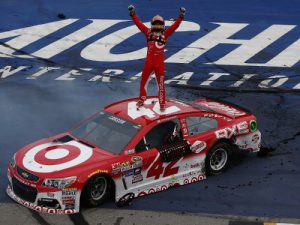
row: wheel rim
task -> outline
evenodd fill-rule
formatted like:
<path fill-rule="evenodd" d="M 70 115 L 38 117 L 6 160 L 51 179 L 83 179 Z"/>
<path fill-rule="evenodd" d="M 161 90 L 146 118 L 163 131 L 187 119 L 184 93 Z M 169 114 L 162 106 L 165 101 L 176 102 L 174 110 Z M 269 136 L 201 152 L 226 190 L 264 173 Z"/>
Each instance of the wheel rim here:
<path fill-rule="evenodd" d="M 227 151 L 225 149 L 221 148 L 219 148 L 211 155 L 210 160 L 210 166 L 213 170 L 217 171 L 223 169 L 226 164 L 228 157 Z"/>
<path fill-rule="evenodd" d="M 93 184 L 91 188 L 91 196 L 93 200 L 99 200 L 103 197 L 106 192 L 107 188 L 107 182 L 105 178 L 103 177 L 97 177 L 93 182 Z"/>

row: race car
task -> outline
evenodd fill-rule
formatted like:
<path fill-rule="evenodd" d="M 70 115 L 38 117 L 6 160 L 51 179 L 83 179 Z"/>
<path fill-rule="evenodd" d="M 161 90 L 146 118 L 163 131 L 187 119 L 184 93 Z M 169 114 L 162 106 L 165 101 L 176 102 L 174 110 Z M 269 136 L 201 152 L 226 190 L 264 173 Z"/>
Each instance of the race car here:
<path fill-rule="evenodd" d="M 72 130 L 52 137 L 43 139 L 24 147 L 14 154 L 9 164 L 7 173 L 9 182 L 7 192 L 10 197 L 22 205 L 41 212 L 63 214 L 78 213 L 82 204 L 94 207 L 102 204 L 112 194 L 118 206 L 123 206 L 129 204 L 133 198 L 165 190 L 171 187 L 183 185 L 199 181 L 205 179 L 207 175 L 219 175 L 229 166 L 231 155 L 237 150 L 251 153 L 260 151 L 261 135 L 257 125 L 256 117 L 247 110 L 223 101 L 204 98 L 190 103 L 168 98 L 165 110 L 161 112 L 157 98 L 149 97 L 140 108 L 136 108 L 137 98 L 127 99 L 107 106 Z"/>

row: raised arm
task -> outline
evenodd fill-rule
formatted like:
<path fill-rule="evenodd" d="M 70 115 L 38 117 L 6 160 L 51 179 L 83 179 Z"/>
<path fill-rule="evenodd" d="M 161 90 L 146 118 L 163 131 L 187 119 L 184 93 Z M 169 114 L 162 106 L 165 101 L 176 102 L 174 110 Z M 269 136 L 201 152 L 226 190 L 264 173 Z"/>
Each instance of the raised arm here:
<path fill-rule="evenodd" d="M 185 15 L 185 10 L 186 12 L 185 8 L 181 7 L 180 10 L 180 14 L 177 18 L 175 22 L 169 27 L 166 29 L 164 33 L 166 37 L 167 38 L 175 32 L 175 31 L 179 26 Z"/>
<path fill-rule="evenodd" d="M 139 29 L 139 30 L 145 34 L 147 34 L 148 30 L 148 29 L 141 21 L 138 17 L 135 11 L 135 7 L 133 5 L 129 5 L 131 6 L 128 6 L 129 13 L 132 18 L 132 19 L 135 24 Z"/>

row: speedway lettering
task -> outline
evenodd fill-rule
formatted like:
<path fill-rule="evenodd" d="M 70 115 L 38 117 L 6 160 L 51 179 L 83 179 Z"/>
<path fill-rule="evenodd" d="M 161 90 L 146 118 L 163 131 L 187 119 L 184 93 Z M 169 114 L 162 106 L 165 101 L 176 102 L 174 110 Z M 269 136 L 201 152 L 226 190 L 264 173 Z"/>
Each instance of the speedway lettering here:
<path fill-rule="evenodd" d="M 265 63 L 249 63 L 247 61 L 273 43 L 294 29 L 297 25 L 279 25 L 275 24 L 270 26 L 249 40 L 241 39 L 231 39 L 230 37 L 242 30 L 247 29 L 249 24 L 245 23 L 217 23 L 211 22 L 217 27 L 205 35 L 171 56 L 165 61 L 168 63 L 189 63 L 195 60 L 218 45 L 223 44 L 235 44 L 240 46 L 229 53 L 213 62 L 206 63 L 208 64 L 244 66 L 285 67 L 291 67 L 298 63 L 300 59 L 299 51 L 300 47 L 300 39 L 297 40 L 281 52 Z M 38 57 L 48 59 L 61 53 L 97 34 L 117 24 L 125 24 L 126 20 L 92 19 L 89 24 L 60 39 L 54 39 L 55 41 L 37 51 L 26 54 L 21 54 L 15 55 L 16 51 L 36 42 L 43 38 L 53 39 L 53 33 L 68 26 L 79 20 L 77 19 L 67 19 L 65 20 L 52 22 L 0 33 L 0 39 L 10 39 L 0 46 L 0 57 L 13 58 L 27 58 Z M 133 26 L 129 26 L 109 34 L 82 49 L 80 55 L 84 59 L 101 62 L 115 62 L 135 60 L 144 58 L 146 49 L 144 48 L 120 54 L 114 54 L 110 51 L 116 46 L 130 38 L 138 32 L 138 29 Z M 177 30 L 180 32 L 186 31 L 191 32 L 196 32 L 200 30 L 200 25 L 194 22 L 184 21 L 181 27 Z M 167 26 L 173 22 L 167 21 Z"/>
<path fill-rule="evenodd" d="M 15 67 L 8 65 L 0 68 L 0 79 L 6 79 L 12 76 L 16 76 L 20 75 L 20 78 L 24 79 L 22 78 L 33 80 L 39 79 L 49 74 L 53 75 L 52 71 L 55 71 L 58 77 L 53 79 L 56 81 L 61 81 L 68 82 L 89 77 L 89 82 L 112 82 L 112 79 L 117 79 L 118 76 L 123 74 L 126 72 L 120 69 L 105 69 L 102 73 L 101 71 L 97 71 L 93 68 L 80 68 L 77 70 L 71 70 L 67 72 L 65 68 L 55 67 L 32 67 L 32 65 Z M 255 78 L 259 81 L 257 87 L 266 89 L 271 88 L 281 87 L 287 84 L 291 85 L 292 81 L 294 84 L 292 77 L 291 79 L 286 75 L 272 75 L 268 77 L 261 76 L 259 79 L 256 78 L 261 75 L 255 74 L 241 74 L 242 78 L 237 79 L 235 74 L 226 73 L 226 75 L 232 80 L 232 84 L 227 85 L 226 87 L 231 88 L 239 88 L 247 82 L 251 82 L 251 78 Z M 213 86 L 214 83 L 218 83 L 223 81 L 222 78 L 224 76 L 224 72 L 222 75 L 216 75 L 219 74 L 214 72 L 210 72 L 207 74 L 202 74 L 200 78 L 205 80 L 199 84 L 199 87 L 203 86 L 205 87 L 209 86 Z M 195 72 L 184 72 L 183 74 L 177 75 L 172 78 L 166 80 L 164 84 L 174 84 L 187 85 Z M 137 82 L 139 77 L 138 75 L 134 75 L 126 80 L 117 80 L 124 82 L 125 85 L 133 82 Z M 296 83 L 292 87 L 286 89 L 300 90 L 300 83 Z M 31 73 L 27 75 L 23 73 Z M 189 77 L 185 75 L 189 73 Z M 93 75 L 97 73 L 100 75 Z"/>

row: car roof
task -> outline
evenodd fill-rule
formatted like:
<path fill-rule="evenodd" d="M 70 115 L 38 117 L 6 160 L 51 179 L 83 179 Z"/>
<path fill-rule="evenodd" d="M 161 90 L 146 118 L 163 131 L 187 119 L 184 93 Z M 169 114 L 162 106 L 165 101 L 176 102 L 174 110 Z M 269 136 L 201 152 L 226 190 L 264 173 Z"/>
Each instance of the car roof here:
<path fill-rule="evenodd" d="M 206 108 L 202 108 L 194 106 L 192 104 L 173 99 L 166 99 L 166 109 L 163 113 L 159 109 L 159 105 L 157 97 L 147 97 L 144 106 L 137 110 L 136 103 L 139 98 L 133 98 L 120 101 L 109 105 L 104 108 L 104 110 L 109 112 L 119 117 L 140 125 L 144 126 L 155 121 L 157 121 L 184 114 L 190 113 L 201 112 L 201 111 L 206 112 L 212 112 Z"/>

